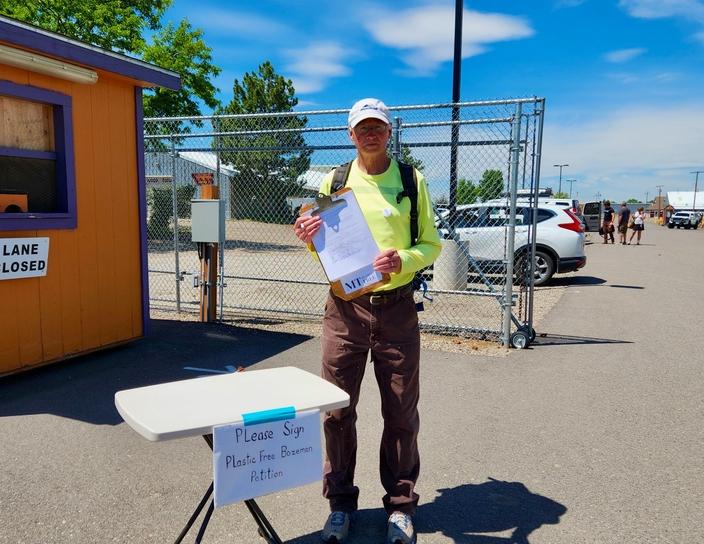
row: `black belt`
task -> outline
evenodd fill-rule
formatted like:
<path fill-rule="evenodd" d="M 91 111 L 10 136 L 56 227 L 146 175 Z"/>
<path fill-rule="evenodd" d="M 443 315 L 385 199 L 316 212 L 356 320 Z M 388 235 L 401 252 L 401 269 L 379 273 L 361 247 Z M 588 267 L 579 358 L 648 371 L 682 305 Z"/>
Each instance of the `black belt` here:
<path fill-rule="evenodd" d="M 382 305 L 399 300 L 412 293 L 414 291 L 411 283 L 399 287 L 391 290 L 378 292 L 379 293 L 371 293 L 363 295 L 369 299 L 371 305 Z"/>

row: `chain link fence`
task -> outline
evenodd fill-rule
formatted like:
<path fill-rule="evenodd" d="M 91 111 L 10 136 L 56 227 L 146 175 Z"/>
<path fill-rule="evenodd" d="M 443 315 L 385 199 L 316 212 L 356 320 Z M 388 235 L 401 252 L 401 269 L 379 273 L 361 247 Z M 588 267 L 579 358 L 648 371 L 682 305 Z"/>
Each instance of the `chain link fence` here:
<path fill-rule="evenodd" d="M 198 182 L 207 179 L 218 185 L 225 212 L 225 243 L 220 245 L 219 276 L 219 316 L 237 314 L 266 318 L 278 316 L 309 318 L 321 317 L 328 285 L 320 266 L 293 234 L 292 224 L 302 205 L 313 200 L 325 175 L 336 166 L 353 159 L 356 153 L 347 133 L 347 109 L 334 110 L 145 120 L 145 164 L 147 185 L 149 282 L 151 306 L 160 309 L 197 312 L 199 304 L 200 266 L 196 243 L 191 242 L 190 200 L 198 195 Z M 444 250 L 435 265 L 423 273 L 429 287 L 420 316 L 423 330 L 508 341 L 511 326 L 532 325 L 532 259 L 521 259 L 521 252 L 531 251 L 531 214 L 516 213 L 515 196 L 518 191 L 537 191 L 544 100 L 527 99 L 390 107 L 394 123 L 389 153 L 402 161 L 412 163 L 422 172 L 430 189 Z M 528 226 L 517 239 L 515 227 Z"/>

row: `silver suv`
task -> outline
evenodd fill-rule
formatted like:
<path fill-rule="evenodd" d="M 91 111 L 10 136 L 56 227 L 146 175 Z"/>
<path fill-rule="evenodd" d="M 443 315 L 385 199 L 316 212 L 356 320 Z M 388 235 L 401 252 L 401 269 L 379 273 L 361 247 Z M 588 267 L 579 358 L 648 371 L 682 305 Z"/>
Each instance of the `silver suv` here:
<path fill-rule="evenodd" d="M 672 215 L 669 220 L 667 226 L 671 229 L 677 227 L 678 229 L 682 227 L 689 229 L 691 228 L 696 229 L 701 219 L 701 214 L 691 211 L 680 211 Z"/>
<path fill-rule="evenodd" d="M 557 205 L 538 202 L 537 213 L 535 267 L 535 286 L 543 285 L 549 282 L 554 274 L 574 271 L 586 265 L 586 258 L 584 248 L 584 233 L 582 223 L 570 209 Z M 457 206 L 455 232 L 460 242 L 466 242 L 469 255 L 484 269 L 501 270 L 505 250 L 509 215 L 509 209 L 505 201 L 490 201 L 483 203 Z M 515 237 L 515 254 L 519 265 L 526 266 L 523 258 L 529 250 L 529 227 L 532 223 L 534 207 L 519 199 L 517 206 Z M 440 237 L 449 237 L 446 221 L 441 220 Z"/>

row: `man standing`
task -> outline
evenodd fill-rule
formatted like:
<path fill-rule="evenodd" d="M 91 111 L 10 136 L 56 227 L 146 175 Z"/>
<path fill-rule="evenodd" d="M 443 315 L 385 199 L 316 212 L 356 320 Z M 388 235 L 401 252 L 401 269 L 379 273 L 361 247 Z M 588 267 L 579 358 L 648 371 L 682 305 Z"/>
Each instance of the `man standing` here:
<path fill-rule="evenodd" d="M 620 242 L 622 245 L 626 245 L 626 240 L 629 221 L 631 214 L 626 202 L 622 202 L 618 217 L 619 220 L 618 227 Z"/>
<path fill-rule="evenodd" d="M 615 212 L 611 205 L 610 201 L 606 200 L 604 204 L 602 226 L 601 232 L 604 239 L 603 243 L 606 244 L 608 243 L 608 239 L 610 238 L 612 244 L 614 244 L 614 218 Z"/>
<path fill-rule="evenodd" d="M 369 98 L 355 102 L 348 115 L 348 134 L 358 153 L 350 167 L 346 187 L 353 190 L 380 251 L 373 264 L 376 271 L 390 274 L 391 281 L 370 293 L 346 302 L 329 292 L 323 323 L 322 346 L 322 376 L 350 394 L 350 407 L 328 412 L 325 416 L 326 459 L 322 494 L 329 500 L 331 512 L 320 535 L 325 543 L 342 543 L 348 534 L 352 513 L 358 509 L 359 488 L 354 485 L 357 444 L 355 422 L 361 384 L 369 351 L 380 392 L 384 425 L 380 449 L 380 475 L 385 494 L 383 504 L 388 516 L 387 539 L 388 544 L 409 544 L 416 541 L 412 520 L 418 501 L 414 489 L 420 466 L 417 438 L 419 427 L 418 416 L 420 337 L 412 285 L 415 272 L 431 264 L 440 253 L 441 243 L 436 229 L 429 192 L 420 172 L 414 171 L 417 187 L 417 244 L 411 245 L 410 200 L 404 192 L 398 163 L 387 155 L 387 145 L 391 135 L 391 121 L 387 107 L 379 99 Z M 309 245 L 321 225 L 321 218 L 308 216 L 297 218 L 294 227 L 297 237 Z M 321 193 L 330 194 L 333 177 L 333 171 L 322 182 Z"/>

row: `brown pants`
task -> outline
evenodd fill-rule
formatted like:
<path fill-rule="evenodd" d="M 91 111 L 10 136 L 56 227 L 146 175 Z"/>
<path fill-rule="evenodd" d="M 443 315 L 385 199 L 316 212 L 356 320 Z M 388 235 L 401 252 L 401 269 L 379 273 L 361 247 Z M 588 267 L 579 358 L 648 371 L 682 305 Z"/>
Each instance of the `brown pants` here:
<path fill-rule="evenodd" d="M 329 500 L 331 510 L 351 512 L 357 510 L 359 490 L 354 484 L 357 446 L 356 423 L 356 409 L 369 350 L 381 396 L 381 408 L 384 425 L 380 449 L 380 478 L 386 493 L 382 500 L 388 514 L 396 510 L 413 514 L 419 498 L 414 491 L 420 464 L 417 440 L 419 425 L 418 413 L 420 340 L 417 314 L 410 288 L 403 287 L 387 296 L 365 295 L 347 302 L 330 294 L 327 301 L 323 326 L 323 350 L 322 377 L 346 391 L 350 396 L 350 406 L 327 412 L 324 419 L 324 431 L 326 439 L 326 461 L 324 470 L 323 495 Z"/>

